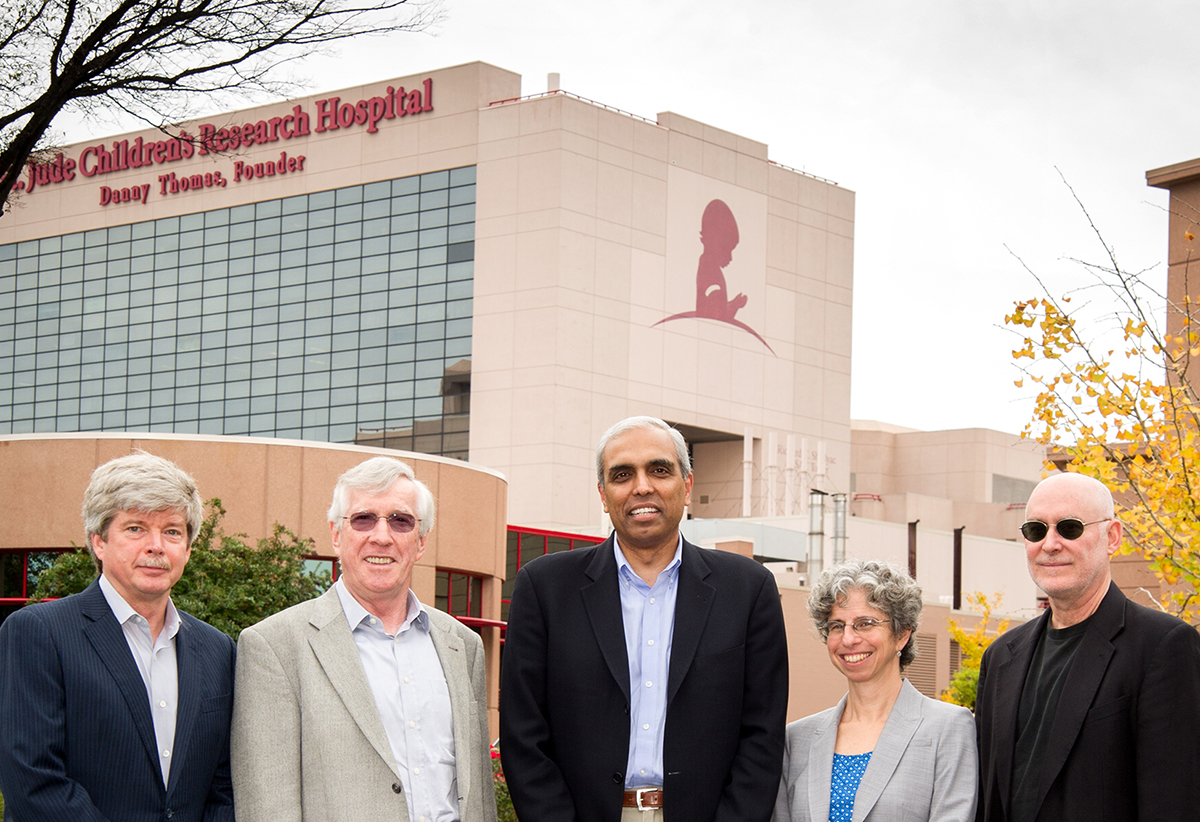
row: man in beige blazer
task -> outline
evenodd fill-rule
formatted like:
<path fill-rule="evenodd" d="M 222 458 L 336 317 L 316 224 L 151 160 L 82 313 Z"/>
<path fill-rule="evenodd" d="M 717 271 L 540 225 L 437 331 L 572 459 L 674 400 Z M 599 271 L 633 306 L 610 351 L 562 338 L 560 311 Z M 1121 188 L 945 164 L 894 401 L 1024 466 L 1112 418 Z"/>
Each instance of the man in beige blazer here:
<path fill-rule="evenodd" d="M 496 810 L 487 731 L 484 651 L 479 637 L 452 617 L 420 603 L 409 587 L 414 563 L 421 557 L 434 517 L 434 498 L 404 462 L 379 456 L 352 468 L 339 478 L 328 517 L 341 574 L 333 587 L 321 596 L 281 612 L 243 631 L 239 639 L 231 745 L 235 808 L 239 822 L 372 822 L 377 819 L 440 822 L 495 822 Z"/>

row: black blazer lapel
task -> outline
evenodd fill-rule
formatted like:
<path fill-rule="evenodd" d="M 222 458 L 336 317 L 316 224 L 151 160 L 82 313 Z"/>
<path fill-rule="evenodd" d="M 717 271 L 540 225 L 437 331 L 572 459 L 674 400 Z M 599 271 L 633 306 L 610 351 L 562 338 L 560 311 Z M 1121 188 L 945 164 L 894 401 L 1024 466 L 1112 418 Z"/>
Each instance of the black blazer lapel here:
<path fill-rule="evenodd" d="M 611 537 L 595 549 L 595 555 L 587 567 L 585 572 L 590 581 L 581 588 L 581 593 L 588 618 L 605 661 L 614 679 L 620 688 L 628 705 L 630 698 L 629 665 L 625 639 L 613 539 Z"/>
<path fill-rule="evenodd" d="M 703 550 L 684 540 L 682 556 L 678 579 L 678 586 L 668 679 L 667 704 L 671 703 L 692 663 L 714 602 L 716 589 L 705 580 L 710 574 L 710 569 L 703 555 Z"/>
<path fill-rule="evenodd" d="M 1115 650 L 1111 641 L 1124 627 L 1125 597 L 1114 584 L 1110 584 L 1110 589 L 1093 615 L 1081 641 L 1063 687 L 1042 766 L 1037 801 L 1039 808 L 1065 763 L 1077 739 Z"/>
<path fill-rule="evenodd" d="M 994 768 L 998 778 L 1000 795 L 1004 810 L 1008 812 L 1012 786 L 1012 760 L 1016 742 L 1016 728 L 1021 695 L 1037 640 L 1050 616 L 1048 610 L 1030 625 L 1028 630 L 1019 632 L 1017 636 L 1002 635 L 996 642 L 1002 642 L 1007 654 L 989 675 L 993 680 L 988 684 L 988 691 L 994 695 L 995 702 L 992 751 L 995 758 Z"/>
<path fill-rule="evenodd" d="M 131 719 L 155 768 L 159 767 L 157 746 L 146 688 L 119 623 L 108 604 L 97 581 L 79 595 L 84 618 L 83 633 L 110 674 L 128 706 Z"/>

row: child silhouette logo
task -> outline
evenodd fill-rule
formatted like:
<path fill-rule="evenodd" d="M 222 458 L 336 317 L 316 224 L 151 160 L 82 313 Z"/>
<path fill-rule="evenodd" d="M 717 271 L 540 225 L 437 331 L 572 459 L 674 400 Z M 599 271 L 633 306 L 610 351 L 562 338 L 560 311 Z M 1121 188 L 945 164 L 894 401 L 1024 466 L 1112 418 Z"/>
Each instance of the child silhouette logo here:
<path fill-rule="evenodd" d="M 774 354 L 773 350 L 757 332 L 736 318 L 737 312 L 746 305 L 748 298 L 743 292 L 730 299 L 723 270 L 731 262 L 734 250 L 740 240 L 736 219 L 727 204 L 718 198 L 708 202 L 702 217 L 700 237 L 703 248 L 696 273 L 696 310 L 674 314 L 659 321 L 655 326 L 674 320 L 689 318 L 711 319 L 735 326 L 751 334 Z"/>

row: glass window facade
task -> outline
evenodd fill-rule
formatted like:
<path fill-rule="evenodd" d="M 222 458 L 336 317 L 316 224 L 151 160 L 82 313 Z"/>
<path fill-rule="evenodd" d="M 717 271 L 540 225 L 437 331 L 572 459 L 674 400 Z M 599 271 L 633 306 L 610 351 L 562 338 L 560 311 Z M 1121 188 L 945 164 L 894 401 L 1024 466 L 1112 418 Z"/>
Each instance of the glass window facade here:
<path fill-rule="evenodd" d="M 435 607 L 457 617 L 482 618 L 482 596 L 483 578 L 477 575 L 467 574 L 439 568 L 436 575 L 435 588 Z"/>
<path fill-rule="evenodd" d="M 0 552 L 0 622 L 17 609 L 23 606 L 36 589 L 37 579 L 41 572 L 51 566 L 66 549 L 61 551 L 39 551 L 17 550 Z"/>
<path fill-rule="evenodd" d="M 134 431 L 263 436 L 392 447 L 467 459 L 468 445 L 474 243 L 475 167 L 466 167 L 187 215 L 0 246 L 0 433 Z"/>

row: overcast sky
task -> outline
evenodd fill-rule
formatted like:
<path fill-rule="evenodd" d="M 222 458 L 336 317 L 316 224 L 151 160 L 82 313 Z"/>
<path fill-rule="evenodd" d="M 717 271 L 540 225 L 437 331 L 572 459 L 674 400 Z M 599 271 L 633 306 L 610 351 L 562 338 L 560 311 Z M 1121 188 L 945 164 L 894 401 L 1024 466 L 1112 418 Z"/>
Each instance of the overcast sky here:
<path fill-rule="evenodd" d="M 593 5 L 544 0 L 444 0 L 446 17 L 436 33 L 357 41 L 334 56 L 312 56 L 292 69 L 308 79 L 304 93 L 325 91 L 480 60 L 523 74 L 523 95 L 545 91 L 547 72 L 560 72 L 562 89 L 649 118 L 668 110 L 767 143 L 772 160 L 828 178 L 856 192 L 852 415 L 922 429 L 982 427 L 1019 432 L 1033 407 L 1030 391 L 1013 387 L 1012 336 L 1000 328 L 1013 300 L 1038 293 L 1016 254 L 1058 293 L 1080 282 L 1080 273 L 1065 257 L 1101 262 L 1104 253 L 1058 172 L 1082 199 L 1123 266 L 1165 274 L 1167 192 L 1145 186 L 1145 171 L 1200 156 L 1200 134 L 1192 130 L 1200 100 L 1200 52 L 1195 46 L 1199 7 L 1181 0 L 1059 0 L 1055 2 L 915 0 L 739 0 L 617 0 Z"/>

